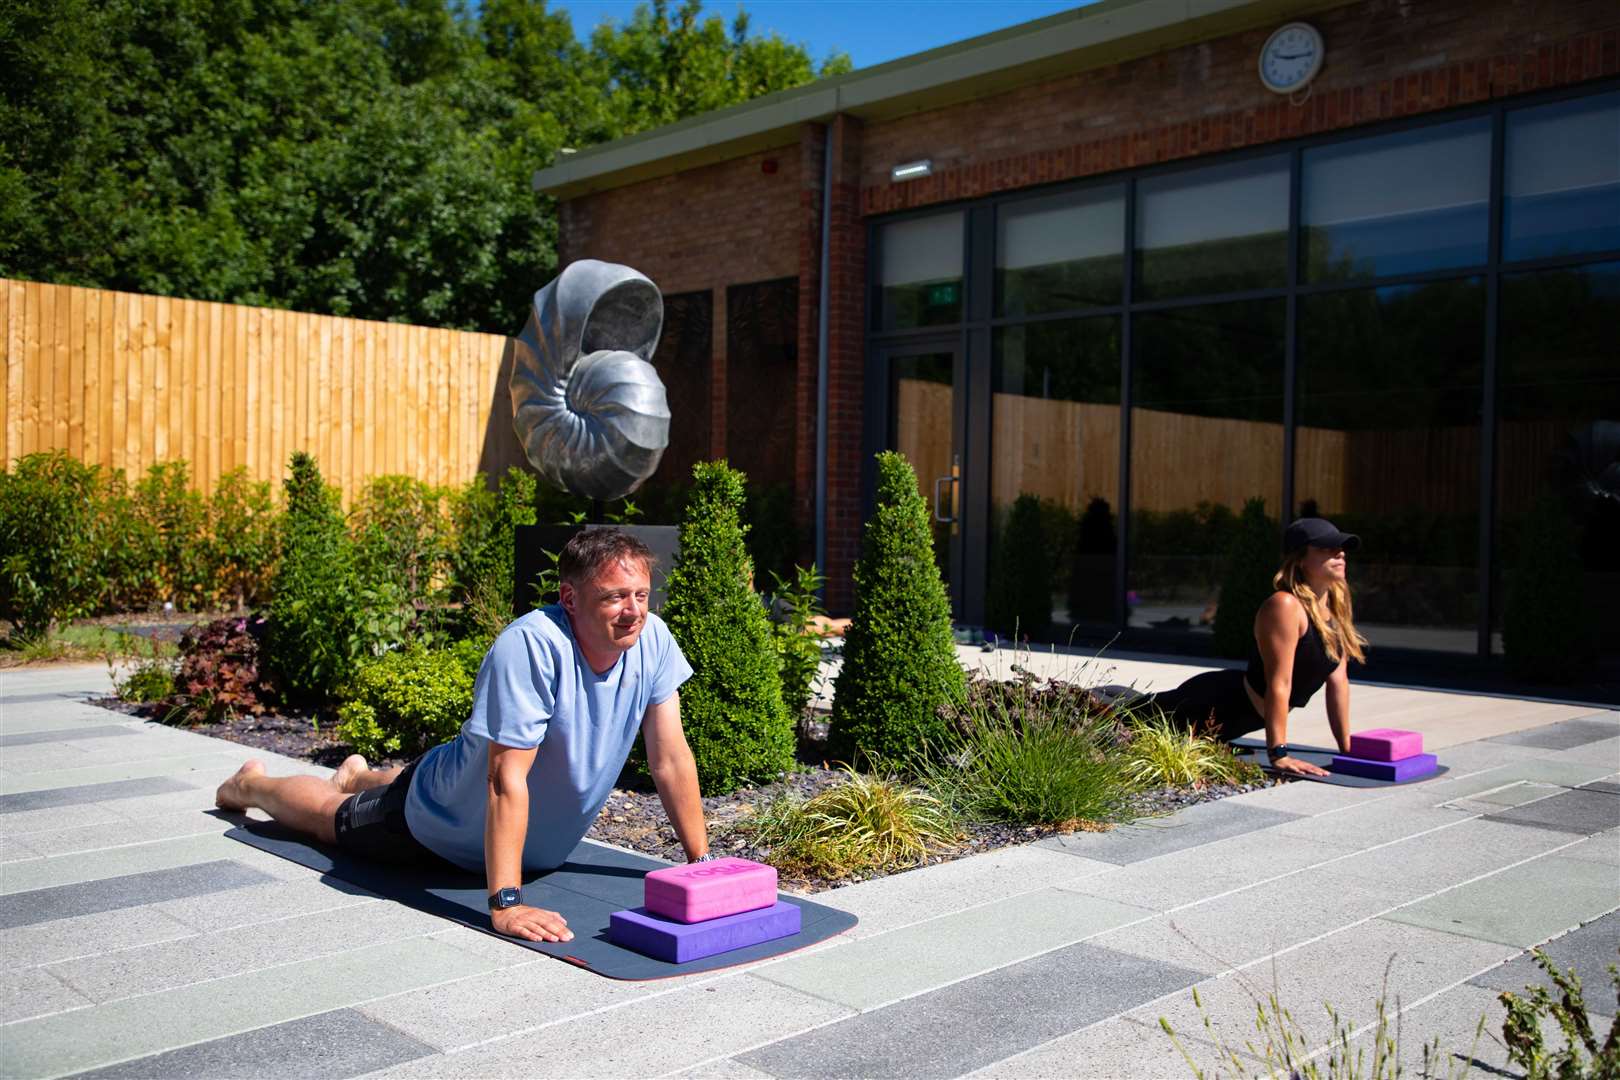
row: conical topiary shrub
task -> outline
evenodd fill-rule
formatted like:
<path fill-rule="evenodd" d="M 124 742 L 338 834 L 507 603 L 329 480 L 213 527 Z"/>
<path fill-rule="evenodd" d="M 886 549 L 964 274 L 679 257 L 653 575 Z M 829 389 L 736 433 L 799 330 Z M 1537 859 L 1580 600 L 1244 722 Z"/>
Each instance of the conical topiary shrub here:
<path fill-rule="evenodd" d="M 695 672 L 680 691 L 683 726 L 697 763 L 701 786 L 707 794 L 726 794 L 748 780 L 771 779 L 794 764 L 795 726 L 784 705 L 777 658 L 764 608 L 749 583 L 751 570 L 740 515 L 745 502 L 744 476 L 722 460 L 694 466 L 694 483 L 680 530 L 679 554 L 667 581 L 663 616 Z"/>
<path fill-rule="evenodd" d="M 991 622 L 993 627 L 1009 635 L 1043 640 L 1049 636 L 1052 620 L 1052 586 L 1051 543 L 1047 535 L 1040 498 L 1034 494 L 1022 493 L 1012 503 L 1000 540 L 990 590 Z"/>
<path fill-rule="evenodd" d="M 1227 555 L 1213 629 L 1214 647 L 1218 655 L 1234 658 L 1246 657 L 1254 640 L 1254 620 L 1259 607 L 1273 591 L 1272 581 L 1280 561 L 1279 533 L 1277 524 L 1266 515 L 1264 499 L 1256 497 L 1246 501 Z"/>
<path fill-rule="evenodd" d="M 935 561 L 928 512 L 909 462 L 896 452 L 878 454 L 877 508 L 864 530 L 861 553 L 854 571 L 855 607 L 844 645 L 842 670 L 836 684 L 829 734 L 830 753 L 852 763 L 875 756 L 897 763 L 911 757 L 945 732 L 938 707 L 963 699 L 966 683 L 955 653 L 948 597 Z"/>
<path fill-rule="evenodd" d="M 1568 681 L 1592 655 L 1595 636 L 1594 614 L 1581 565 L 1577 532 L 1559 500 L 1551 495 L 1543 495 L 1525 518 L 1518 539 L 1518 554 L 1509 576 L 1502 618 L 1503 649 L 1508 668 L 1522 678 L 1547 682 Z"/>

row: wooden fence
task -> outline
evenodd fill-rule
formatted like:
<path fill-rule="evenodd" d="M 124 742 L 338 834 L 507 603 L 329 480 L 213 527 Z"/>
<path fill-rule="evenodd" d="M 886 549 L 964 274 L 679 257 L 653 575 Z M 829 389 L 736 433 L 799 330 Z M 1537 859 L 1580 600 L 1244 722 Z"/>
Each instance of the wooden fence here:
<path fill-rule="evenodd" d="M 198 490 L 210 491 L 221 474 L 242 466 L 255 478 L 279 481 L 294 450 L 312 452 L 327 479 L 350 497 L 372 476 L 404 473 L 435 484 L 464 483 L 480 471 L 497 472 L 524 459 L 510 424 L 510 341 L 508 337 L 244 306 L 0 279 L 0 327 L 4 327 L 5 461 L 41 450 L 63 449 L 81 460 L 137 476 L 153 463 L 186 459 Z"/>

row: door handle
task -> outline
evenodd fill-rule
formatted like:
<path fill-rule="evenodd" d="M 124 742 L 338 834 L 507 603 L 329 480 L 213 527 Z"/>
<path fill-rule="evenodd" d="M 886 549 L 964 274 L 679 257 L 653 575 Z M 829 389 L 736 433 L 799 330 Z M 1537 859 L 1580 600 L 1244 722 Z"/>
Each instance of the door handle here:
<path fill-rule="evenodd" d="M 954 523 L 956 519 L 954 511 L 954 497 L 952 501 L 951 508 L 952 512 L 950 516 L 944 516 L 941 511 L 942 501 L 942 486 L 955 483 L 958 477 L 947 475 L 936 478 L 934 482 L 934 520 L 939 523 Z"/>

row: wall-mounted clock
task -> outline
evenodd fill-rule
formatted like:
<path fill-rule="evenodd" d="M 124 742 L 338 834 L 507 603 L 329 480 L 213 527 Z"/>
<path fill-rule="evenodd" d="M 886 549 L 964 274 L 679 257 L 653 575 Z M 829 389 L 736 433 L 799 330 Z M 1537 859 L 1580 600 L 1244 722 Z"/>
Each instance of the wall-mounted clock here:
<path fill-rule="evenodd" d="M 1323 62 L 1325 49 L 1321 34 L 1311 25 L 1301 22 L 1293 22 L 1278 28 L 1267 40 L 1260 52 L 1258 63 L 1259 77 L 1266 88 L 1278 94 L 1289 94 L 1304 89 L 1319 72 Z"/>

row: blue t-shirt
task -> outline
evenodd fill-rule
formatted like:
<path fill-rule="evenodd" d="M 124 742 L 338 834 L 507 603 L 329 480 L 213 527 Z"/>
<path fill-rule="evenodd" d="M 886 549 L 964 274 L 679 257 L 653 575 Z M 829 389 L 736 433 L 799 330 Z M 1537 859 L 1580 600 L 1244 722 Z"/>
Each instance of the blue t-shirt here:
<path fill-rule="evenodd" d="M 456 738 L 429 751 L 418 763 L 407 795 L 405 814 L 412 835 L 430 850 L 469 870 L 483 870 L 490 741 L 515 748 L 540 748 L 528 775 L 529 818 L 522 859 L 525 874 L 561 866 L 596 818 L 621 771 L 648 707 L 668 700 L 693 672 L 663 620 L 650 612 L 637 642 L 604 675 L 594 673 L 577 647 L 568 618 L 560 606 L 549 606 L 521 616 L 500 634 L 483 661 L 475 683 L 473 711 Z"/>

